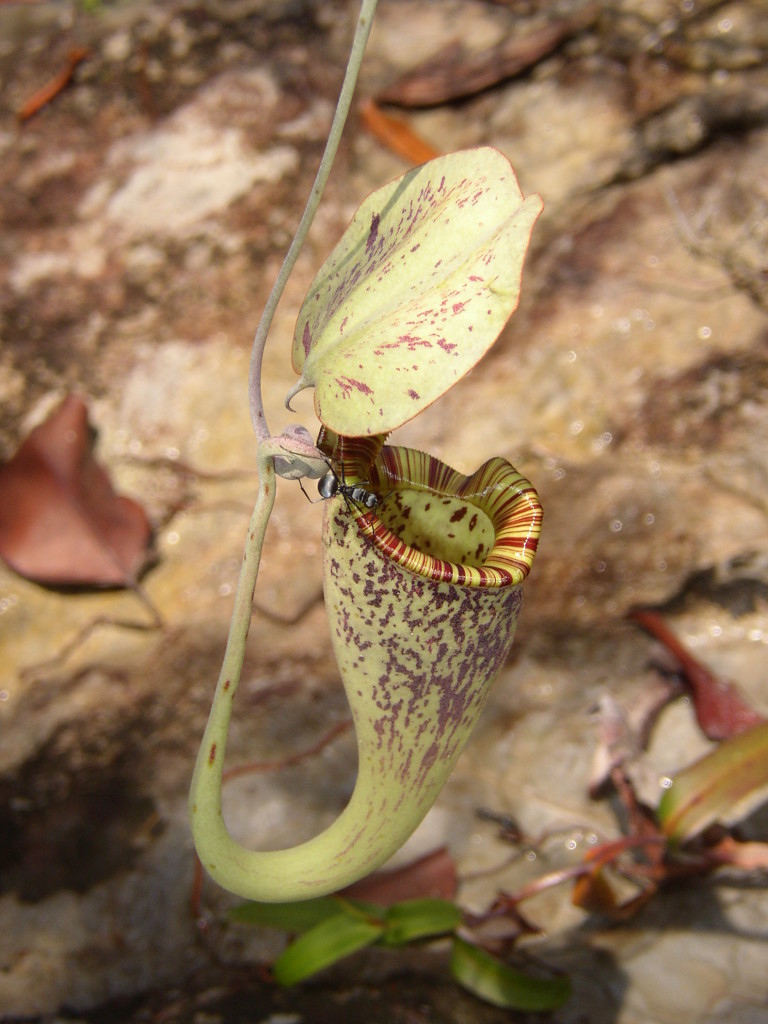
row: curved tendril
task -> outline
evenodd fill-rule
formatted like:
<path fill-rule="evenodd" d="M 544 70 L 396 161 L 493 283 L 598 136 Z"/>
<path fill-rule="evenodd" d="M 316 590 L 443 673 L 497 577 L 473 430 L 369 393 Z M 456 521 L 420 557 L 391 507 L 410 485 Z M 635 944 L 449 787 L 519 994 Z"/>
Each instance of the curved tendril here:
<path fill-rule="evenodd" d="M 323 156 L 301 220 L 269 296 L 254 338 L 249 373 L 249 400 L 253 427 L 258 438 L 263 441 L 270 435 L 264 411 L 261 389 L 261 375 L 264 349 L 268 332 L 279 302 L 314 218 L 332 167 L 349 111 L 378 0 L 362 0 L 361 7 L 345 76 Z"/>
<path fill-rule="evenodd" d="M 221 789 L 226 743 L 233 702 L 240 680 L 251 619 L 253 598 L 266 529 L 274 503 L 276 484 L 273 453 L 269 451 L 269 443 L 259 445 L 259 492 L 249 526 L 243 561 L 239 578 L 225 654 L 211 709 L 194 770 L 189 797 L 189 809 L 194 842 L 202 863 L 206 866 L 211 858 L 218 859 L 222 854 L 231 856 L 233 847 L 237 847 L 229 835 L 223 822 L 221 806 Z"/>

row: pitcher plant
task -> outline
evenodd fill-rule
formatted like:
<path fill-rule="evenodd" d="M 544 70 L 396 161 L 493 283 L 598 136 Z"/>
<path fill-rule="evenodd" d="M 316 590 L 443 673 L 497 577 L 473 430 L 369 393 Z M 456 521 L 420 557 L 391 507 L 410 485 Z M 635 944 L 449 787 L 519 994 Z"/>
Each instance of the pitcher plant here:
<path fill-rule="evenodd" d="M 303 427 L 289 427 L 276 437 L 269 434 L 261 401 L 261 358 L 269 322 L 295 255 L 296 240 L 270 298 L 255 341 L 250 388 L 253 419 L 258 441 L 259 494 L 251 521 L 224 662 L 193 776 L 189 806 L 195 844 L 204 868 L 223 887 L 244 898 L 264 902 L 301 900 L 334 892 L 371 872 L 397 851 L 430 809 L 476 724 L 494 678 L 508 656 L 522 600 L 522 584 L 535 557 L 542 511 L 533 486 L 502 458 L 492 458 L 466 477 L 425 453 L 385 444 L 387 435 L 431 404 L 473 367 L 493 343 L 518 304 L 524 255 L 542 204 L 538 196 L 523 197 L 508 159 L 496 150 L 484 147 L 439 157 L 372 192 L 310 285 L 297 319 L 292 360 L 300 379 L 287 398 L 312 386 L 321 431 L 316 445 Z M 334 649 L 356 729 L 359 769 L 353 795 L 338 819 L 313 839 L 288 849 L 266 852 L 248 850 L 230 836 L 222 817 L 221 790 L 227 731 L 242 667 L 265 528 L 274 503 L 277 476 L 319 480 L 325 501 L 323 525 L 323 583 Z M 319 198 L 349 102 L 375 4 L 366 0 L 328 149 L 297 237 L 299 245 Z"/>

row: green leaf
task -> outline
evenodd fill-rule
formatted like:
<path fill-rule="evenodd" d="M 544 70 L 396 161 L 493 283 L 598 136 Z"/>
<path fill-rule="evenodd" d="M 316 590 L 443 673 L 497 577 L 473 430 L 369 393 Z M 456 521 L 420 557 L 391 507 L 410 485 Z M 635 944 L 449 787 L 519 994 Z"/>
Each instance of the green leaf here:
<path fill-rule="evenodd" d="M 340 908 L 339 902 L 333 896 L 298 902 L 270 903 L 244 903 L 230 910 L 228 917 L 234 922 L 249 925 L 277 928 L 290 932 L 303 932 L 329 918 L 339 914 Z"/>
<path fill-rule="evenodd" d="M 316 413 L 323 424 L 342 435 L 359 436 L 389 432 L 426 408 L 473 367 L 493 343 L 518 303 L 523 262 L 531 232 L 543 204 L 538 196 L 523 197 L 508 159 L 498 151 L 487 147 L 450 154 L 424 164 L 372 193 L 360 206 L 346 232 L 312 282 L 298 316 L 292 355 L 293 367 L 302 377 L 290 394 L 314 385 Z"/>
<path fill-rule="evenodd" d="M 386 913 L 386 930 L 382 940 L 385 945 L 400 946 L 416 940 L 442 935 L 451 932 L 460 925 L 462 918 L 461 910 L 453 903 L 447 900 L 426 898 L 400 902 L 390 907 Z"/>
<path fill-rule="evenodd" d="M 500 1007 L 529 1011 L 547 1011 L 557 1009 L 567 1001 L 571 993 L 571 986 L 567 977 L 559 976 L 544 978 L 523 973 L 504 964 L 481 949 L 456 937 L 454 941 L 451 962 L 451 973 L 461 985 L 485 1001 Z"/>
<path fill-rule="evenodd" d="M 766 799 L 768 783 L 768 722 L 723 742 L 712 752 L 680 772 L 673 781 L 671 787 L 665 791 L 659 805 L 658 818 L 665 834 L 675 843 L 682 843 L 700 833 L 716 821 L 728 822 L 738 820 Z"/>
<path fill-rule="evenodd" d="M 289 986 L 299 982 L 355 952 L 373 943 L 383 935 L 385 928 L 384 923 L 341 913 L 318 924 L 292 943 L 277 960 L 272 969 L 278 984 Z"/>

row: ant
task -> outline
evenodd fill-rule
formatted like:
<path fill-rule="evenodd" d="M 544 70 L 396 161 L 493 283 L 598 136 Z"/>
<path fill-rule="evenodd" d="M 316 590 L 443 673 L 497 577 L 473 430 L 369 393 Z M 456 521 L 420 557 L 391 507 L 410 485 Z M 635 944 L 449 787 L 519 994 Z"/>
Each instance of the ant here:
<path fill-rule="evenodd" d="M 337 475 L 329 463 L 329 470 L 318 480 L 318 491 L 320 495 L 320 500 L 330 499 L 338 494 L 344 498 L 348 505 L 353 504 L 370 510 L 376 508 L 381 500 L 378 495 L 359 484 L 350 485 L 345 482 L 342 468 L 341 478 Z M 299 481 L 300 485 L 308 500 L 312 501 Z"/>
<path fill-rule="evenodd" d="M 318 491 L 322 499 L 331 498 L 338 494 L 342 495 L 348 502 L 363 506 L 368 509 L 372 509 L 378 506 L 380 500 L 379 496 L 359 485 L 347 485 L 343 478 L 339 478 L 331 468 L 318 482 Z"/>

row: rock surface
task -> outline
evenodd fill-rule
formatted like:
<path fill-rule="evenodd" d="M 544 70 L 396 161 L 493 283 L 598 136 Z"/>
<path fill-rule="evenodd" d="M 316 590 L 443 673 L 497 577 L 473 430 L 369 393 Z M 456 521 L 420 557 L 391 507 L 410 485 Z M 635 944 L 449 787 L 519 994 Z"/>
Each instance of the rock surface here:
<path fill-rule="evenodd" d="M 96 451 L 120 490 L 142 501 L 156 523 L 159 560 L 141 583 L 165 624 L 157 631 L 138 592 L 67 593 L 44 590 L 0 569 L 0 1016 L 36 1018 L 66 1011 L 79 1020 L 480 1021 L 510 1018 L 453 990 L 441 956 L 359 958 L 303 990 L 276 993 L 251 966 L 276 955 L 279 936 L 235 931 L 220 920 L 229 898 L 206 887 L 207 932 L 199 933 L 189 910 L 194 861 L 186 821 L 186 790 L 222 653 L 255 481 L 255 451 L 245 392 L 250 338 L 311 184 L 334 104 L 357 5 L 347 2 L 174 0 L 84 7 L 61 2 L 0 6 L 0 450 L 3 459 L 66 391 L 87 395 L 99 437 Z M 524 189 L 546 199 L 526 269 L 522 306 L 487 359 L 463 383 L 396 436 L 468 472 L 494 453 L 510 458 L 537 485 L 545 508 L 545 530 L 514 652 L 474 738 L 443 795 L 402 858 L 447 842 L 466 878 L 460 899 L 473 908 L 581 855 L 596 839 L 620 832 L 612 807 L 587 796 L 598 733 L 594 711 L 607 696 L 632 709 L 654 685 L 654 645 L 624 618 L 636 606 L 662 607 L 672 628 L 710 667 L 739 682 L 759 710 L 768 714 L 768 254 L 768 26 L 761 1 L 615 0 L 594 7 L 568 0 L 555 4 L 387 0 L 379 11 L 359 92 L 369 95 L 458 37 L 475 53 L 548 20 L 573 18 L 574 30 L 521 75 L 461 103 L 408 113 L 411 127 L 441 151 L 490 142 L 510 156 Z M 758 1022 L 766 1013 L 765 939 L 768 892 L 731 876 L 667 889 L 627 926 L 611 926 L 572 907 L 565 887 L 535 898 L 525 910 L 548 933 L 531 950 L 570 971 L 576 996 L 555 1020 L 650 1024 Z M 260 581 L 256 611 L 229 758 L 275 760 L 309 747 L 345 717 L 320 597 L 320 508 L 283 482 Z M 339 813 L 355 780 L 354 742 L 348 732 L 303 766 L 232 781 L 225 802 L 232 829 L 249 844 L 278 847 L 310 835 Z M 294 381 L 288 356 L 293 319 L 312 275 L 366 192 L 407 168 L 363 130 L 356 116 L 350 124 L 329 192 L 278 315 L 266 358 L 266 410 L 275 433 L 287 422 L 282 399 Z M 643 763 L 652 798 L 664 778 L 708 748 L 686 705 L 665 710 Z M 482 807 L 513 816 L 530 837 L 553 832 L 537 856 L 481 877 L 512 851 L 475 812 Z M 23 124 L 16 112 L 66 61 L 74 46 L 88 48 L 67 89 Z M 314 431 L 310 396 L 296 399 L 297 417 Z M 766 838 L 766 815 L 752 820 L 753 837 Z"/>

